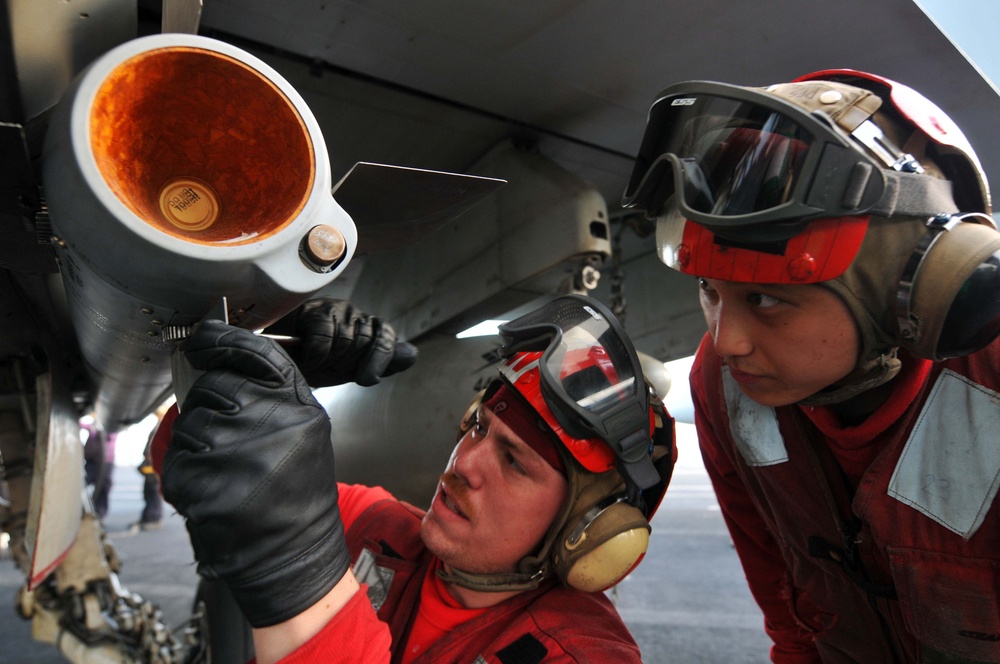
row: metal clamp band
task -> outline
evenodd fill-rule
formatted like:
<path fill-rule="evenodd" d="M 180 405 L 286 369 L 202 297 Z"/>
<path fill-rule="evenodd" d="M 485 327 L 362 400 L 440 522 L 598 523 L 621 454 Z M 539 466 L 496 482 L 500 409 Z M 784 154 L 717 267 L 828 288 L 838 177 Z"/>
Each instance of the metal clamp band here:
<path fill-rule="evenodd" d="M 924 258 L 944 231 L 949 231 L 960 223 L 975 219 L 972 223 L 982 223 L 996 229 L 996 224 L 990 216 L 975 212 L 956 215 L 943 213 L 931 217 L 927 222 L 928 231 L 917 244 L 909 258 L 899 281 L 896 299 L 898 326 L 903 339 L 912 340 L 917 338 L 919 324 L 912 312 L 912 292 Z"/>

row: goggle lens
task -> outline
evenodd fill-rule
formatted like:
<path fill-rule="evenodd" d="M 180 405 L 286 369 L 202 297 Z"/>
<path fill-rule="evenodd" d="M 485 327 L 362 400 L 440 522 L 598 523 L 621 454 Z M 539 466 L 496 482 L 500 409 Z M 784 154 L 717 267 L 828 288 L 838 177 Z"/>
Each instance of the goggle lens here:
<path fill-rule="evenodd" d="M 650 124 L 657 123 L 663 130 L 642 146 L 642 154 L 653 160 L 644 177 L 644 182 L 662 177 L 662 165 L 666 160 L 680 173 L 684 203 L 692 210 L 721 217 L 731 217 L 775 209 L 793 200 L 812 138 L 810 134 L 795 120 L 775 111 L 756 104 L 707 95 L 692 95 L 661 99 L 652 110 Z"/>
<path fill-rule="evenodd" d="M 546 400 L 553 413 L 570 434 L 578 438 L 601 437 L 615 450 L 622 432 L 648 429 L 648 400 L 637 355 L 613 315 L 595 300 L 578 296 L 563 296 L 537 310 L 499 327 L 505 343 L 501 353 L 508 356 L 521 351 L 544 351 L 538 366 Z"/>
<path fill-rule="evenodd" d="M 568 330 L 564 330 L 561 343 L 553 347 L 546 360 L 546 366 L 550 376 L 557 377 L 563 390 L 579 407 L 590 412 L 599 413 L 633 395 L 635 391 L 635 378 L 633 370 L 627 363 L 627 353 L 619 349 L 609 352 L 604 344 L 616 341 L 608 333 L 610 329 L 606 322 L 590 319 Z"/>

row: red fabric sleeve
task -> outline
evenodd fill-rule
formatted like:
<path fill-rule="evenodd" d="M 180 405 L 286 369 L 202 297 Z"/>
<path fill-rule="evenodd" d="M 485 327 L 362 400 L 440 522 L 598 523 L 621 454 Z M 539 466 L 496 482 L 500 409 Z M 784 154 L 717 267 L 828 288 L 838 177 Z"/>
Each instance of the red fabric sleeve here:
<path fill-rule="evenodd" d="M 154 470 L 158 476 L 162 476 L 163 461 L 167 450 L 170 444 L 172 435 L 172 425 L 179 412 L 176 403 L 169 407 L 157 426 L 149 445 L 150 449 L 150 456 Z"/>
<path fill-rule="evenodd" d="M 367 586 L 363 585 L 320 632 L 290 655 L 280 660 L 284 664 L 382 664 L 390 662 L 390 652 L 391 638 L 387 624 L 379 620 L 367 596 Z"/>
<path fill-rule="evenodd" d="M 345 529 L 349 528 L 364 511 L 373 504 L 381 500 L 397 500 L 388 491 L 381 487 L 370 487 L 362 485 L 351 485 L 338 483 L 338 504 Z"/>
<path fill-rule="evenodd" d="M 360 588 L 340 610 L 318 633 L 292 653 L 280 660 L 280 664 L 384 664 L 390 662 L 391 656 L 390 650 L 391 638 L 387 624 L 379 620 L 367 597 L 367 586 L 362 584 Z M 256 659 L 252 659 L 248 664 L 256 664 Z"/>
<path fill-rule="evenodd" d="M 705 354 L 715 352 L 707 335 L 692 366 L 690 380 L 697 433 L 704 463 L 711 481 L 725 521 L 740 559 L 752 594 L 764 614 L 764 629 L 773 641 L 770 656 L 774 664 L 821 664 L 821 659 L 809 634 L 804 631 L 792 614 L 786 596 L 788 583 L 785 561 L 777 545 L 757 511 L 728 453 L 735 452 L 731 442 L 721 442 L 713 424 L 724 422 L 724 410 L 719 403 L 715 409 L 709 406 L 703 374 Z"/>

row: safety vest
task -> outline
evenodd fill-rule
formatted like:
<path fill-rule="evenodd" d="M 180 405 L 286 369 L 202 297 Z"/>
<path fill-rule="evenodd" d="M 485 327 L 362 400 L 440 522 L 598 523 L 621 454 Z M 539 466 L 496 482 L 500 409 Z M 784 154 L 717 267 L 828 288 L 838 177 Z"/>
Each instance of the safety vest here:
<path fill-rule="evenodd" d="M 546 585 L 536 590 L 520 593 L 456 628 L 418 657 L 412 664 L 538 664 L 542 662 L 613 662 L 620 664 L 641 662 L 639 649 L 611 603 L 603 593 L 586 593 L 554 585 Z M 346 535 L 355 575 L 361 583 L 368 585 L 368 595 L 380 619 L 389 624 L 392 640 L 393 662 L 401 661 L 412 621 L 419 607 L 421 588 L 434 556 L 425 547 L 418 533 L 423 511 L 397 500 L 382 500 L 369 507 L 347 528 Z"/>
<path fill-rule="evenodd" d="M 705 339 L 696 364 L 707 413 L 720 439 L 700 444 L 718 446 L 729 457 L 786 563 L 789 588 L 783 590 L 795 619 L 811 633 L 824 663 L 965 663 L 1000 662 L 1000 488 L 1000 341 L 971 356 L 933 364 L 900 416 L 871 439 L 878 453 L 852 491 L 828 447 L 831 443 L 815 424 L 805 406 L 764 407 L 746 398 Z M 754 561 L 742 561 L 749 571 Z"/>

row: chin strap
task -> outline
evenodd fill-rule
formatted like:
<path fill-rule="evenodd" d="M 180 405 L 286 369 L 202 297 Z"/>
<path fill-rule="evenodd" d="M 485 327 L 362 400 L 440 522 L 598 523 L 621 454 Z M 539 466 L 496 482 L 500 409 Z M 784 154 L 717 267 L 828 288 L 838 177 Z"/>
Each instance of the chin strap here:
<path fill-rule="evenodd" d="M 487 592 L 503 592 L 535 590 L 547 576 L 544 568 L 539 568 L 535 573 L 521 573 L 517 572 L 501 573 L 476 573 L 466 572 L 456 569 L 447 570 L 443 567 L 436 572 L 445 583 L 476 591 Z"/>
<path fill-rule="evenodd" d="M 861 393 L 886 383 L 897 375 L 901 368 L 901 363 L 897 356 L 897 347 L 892 349 L 865 363 L 853 375 L 859 376 L 845 383 L 832 386 L 797 402 L 804 406 L 824 406 L 843 402 Z"/>

